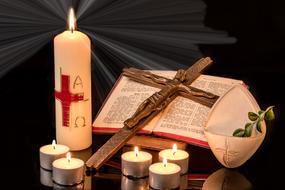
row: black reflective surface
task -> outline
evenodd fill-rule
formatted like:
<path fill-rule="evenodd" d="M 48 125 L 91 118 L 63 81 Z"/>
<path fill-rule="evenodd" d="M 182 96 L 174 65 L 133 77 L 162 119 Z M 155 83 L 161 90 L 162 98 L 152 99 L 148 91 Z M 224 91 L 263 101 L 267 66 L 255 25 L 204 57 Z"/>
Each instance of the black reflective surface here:
<path fill-rule="evenodd" d="M 241 79 L 246 83 L 262 108 L 272 105 L 276 105 L 276 119 L 269 127 L 264 142 L 255 154 L 242 166 L 236 169 L 213 174 L 222 167 L 215 159 L 209 150 L 200 149 L 195 147 L 190 147 L 189 151 L 192 156 L 190 162 L 190 174 L 206 174 L 211 176 L 207 182 L 212 187 L 227 184 L 231 187 L 238 189 L 250 187 L 257 189 L 282 189 L 283 184 L 284 160 L 283 152 L 284 148 L 284 125 L 285 121 L 284 112 L 284 105 L 283 82 L 285 74 L 285 66 L 283 57 L 285 36 L 284 12 L 280 2 L 276 1 L 268 3 L 257 1 L 207 1 L 208 7 L 206 24 L 215 28 L 227 30 L 239 40 L 236 44 L 230 45 L 209 46 L 205 45 L 200 48 L 206 55 L 211 56 L 215 63 L 207 72 L 207 74 Z M 51 143 L 55 136 L 54 119 L 53 74 L 53 47 L 51 42 L 39 52 L 0 80 L 0 112 L 1 116 L 0 120 L 2 145 L 1 157 L 3 158 L 1 169 L 4 179 L 2 183 L 4 189 L 54 189 L 41 184 L 39 162 L 39 148 L 43 145 Z M 120 171 L 108 166 L 102 169 L 101 174 L 92 174 L 87 180 L 91 185 L 84 185 L 94 189 L 121 189 L 121 178 Z M 94 136 L 92 151 L 96 150 L 109 137 Z M 201 187 L 201 181 L 188 181 Z M 94 106 L 93 111 L 93 117 L 99 108 Z M 94 105 L 99 105 L 94 96 Z M 67 187 L 60 186 L 55 188 L 63 189 Z M 218 184 L 212 185 L 213 181 Z M 84 186 L 80 184 L 78 188 Z"/>

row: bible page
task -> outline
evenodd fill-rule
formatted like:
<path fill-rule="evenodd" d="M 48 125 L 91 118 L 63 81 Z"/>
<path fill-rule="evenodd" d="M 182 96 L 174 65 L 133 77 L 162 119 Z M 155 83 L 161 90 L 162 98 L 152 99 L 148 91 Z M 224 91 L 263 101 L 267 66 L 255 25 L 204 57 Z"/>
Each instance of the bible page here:
<path fill-rule="evenodd" d="M 204 133 L 204 126 L 206 122 L 210 109 L 208 107 L 195 102 L 189 99 L 179 96 L 172 102 L 171 102 L 163 112 L 161 117 L 153 131 L 157 135 L 181 140 L 192 144 L 199 145 L 204 147 L 208 147 Z M 239 80 L 225 78 L 206 75 L 202 75 L 193 82 L 191 86 L 210 92 L 219 96 L 221 96 L 227 92 L 230 88 L 236 84 L 242 84 L 243 82 Z"/>
<path fill-rule="evenodd" d="M 123 122 L 134 114 L 140 104 L 154 93 L 161 89 L 156 88 L 133 81 L 128 78 L 122 75 L 121 77 L 114 86 L 113 90 L 110 94 L 93 123 L 93 132 L 98 133 L 116 133 L 119 129 L 123 127 Z M 154 118 L 143 128 L 142 133 L 151 133 L 158 120 L 162 116 L 159 114 Z M 176 71 L 150 71 L 156 74 L 164 77 L 171 78 L 175 75 Z"/>

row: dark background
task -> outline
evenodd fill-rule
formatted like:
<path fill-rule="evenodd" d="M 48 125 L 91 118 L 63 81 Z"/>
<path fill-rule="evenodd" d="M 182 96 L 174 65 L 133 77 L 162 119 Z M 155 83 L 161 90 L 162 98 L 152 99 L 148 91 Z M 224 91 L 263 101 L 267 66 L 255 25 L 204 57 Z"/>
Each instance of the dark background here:
<path fill-rule="evenodd" d="M 276 120 L 268 126 L 268 132 L 262 145 L 254 156 L 239 169 L 253 184 L 256 189 L 264 189 L 283 184 L 278 180 L 281 176 L 276 173 L 282 171 L 284 157 L 282 152 L 284 143 L 284 111 L 283 81 L 285 74 L 285 67 L 283 63 L 283 46 L 285 39 L 285 30 L 284 13 L 281 1 L 262 2 L 258 1 L 233 1 L 219 0 L 213 1 L 207 0 L 207 13 L 205 22 L 207 26 L 217 29 L 225 30 L 238 39 L 237 43 L 230 45 L 204 45 L 200 47 L 205 56 L 211 56 L 215 63 L 207 72 L 207 74 L 241 79 L 250 86 L 250 90 L 253 94 L 262 108 L 275 104 Z M 53 45 L 51 41 L 35 55 L 0 79 L 0 92 L 1 133 L 2 139 L 6 139 L 1 155 L 8 160 L 5 165 L 10 187 L 17 186 L 35 188 L 39 183 L 35 170 L 38 166 L 38 148 L 44 144 L 48 144 L 55 136 L 54 120 L 53 73 Z M 95 107 L 93 115 L 95 115 L 98 107 Z M 96 103 L 96 97 L 93 97 L 94 104 Z"/>

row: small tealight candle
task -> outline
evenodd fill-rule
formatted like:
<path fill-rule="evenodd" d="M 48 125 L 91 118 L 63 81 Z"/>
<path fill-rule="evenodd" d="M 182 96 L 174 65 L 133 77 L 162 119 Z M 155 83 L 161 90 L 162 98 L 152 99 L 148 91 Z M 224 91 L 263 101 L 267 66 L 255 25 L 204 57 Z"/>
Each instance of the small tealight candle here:
<path fill-rule="evenodd" d="M 181 168 L 177 164 L 171 163 L 167 163 L 167 159 L 165 158 L 164 157 L 163 162 L 161 162 L 153 164 L 149 167 L 149 181 L 150 187 L 154 188 L 155 189 L 174 189 L 179 187 L 180 185 L 180 174 Z"/>
<path fill-rule="evenodd" d="M 149 153 L 143 151 L 139 151 L 138 148 L 139 147 L 135 147 L 134 151 L 130 151 L 125 153 L 121 155 L 122 171 L 123 175 L 127 176 L 131 176 L 137 178 L 148 176 L 148 169 L 152 162 L 152 155 Z"/>
<path fill-rule="evenodd" d="M 189 154 L 186 151 L 177 149 L 177 146 L 178 145 L 174 144 L 172 149 L 168 149 L 160 151 L 159 154 L 159 160 L 162 161 L 165 156 L 170 163 L 174 163 L 178 164 L 181 168 L 181 175 L 185 174 L 189 171 L 188 170 Z"/>
<path fill-rule="evenodd" d="M 54 161 L 52 165 L 53 165 L 53 181 L 58 184 L 63 185 L 72 185 L 81 183 L 83 181 L 84 171 L 84 162 L 80 159 L 75 158 L 71 158 L 70 152 L 69 154 L 68 152 L 66 158 L 61 158 Z"/>
<path fill-rule="evenodd" d="M 69 147 L 62 145 L 56 144 L 55 140 L 53 140 L 52 144 L 43 146 L 40 149 L 40 166 L 45 169 L 48 170 L 52 170 L 52 165 L 53 161 L 60 158 L 65 157 L 66 153 L 69 151 Z"/>

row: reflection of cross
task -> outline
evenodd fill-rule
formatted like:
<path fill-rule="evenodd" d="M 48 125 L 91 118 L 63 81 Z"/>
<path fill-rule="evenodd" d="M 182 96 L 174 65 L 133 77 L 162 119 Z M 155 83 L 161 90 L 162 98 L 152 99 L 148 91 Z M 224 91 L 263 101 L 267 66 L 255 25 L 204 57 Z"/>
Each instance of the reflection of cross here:
<path fill-rule="evenodd" d="M 132 69 L 125 69 L 123 74 L 128 77 L 135 81 L 156 87 L 161 88 L 160 91 L 155 93 L 143 102 L 132 116 L 124 122 L 124 127 L 104 144 L 86 163 L 87 167 L 92 167 L 98 169 L 121 148 L 122 148 L 127 141 L 132 137 L 146 124 L 153 118 L 171 102 L 178 96 L 181 95 L 184 97 L 189 98 L 197 102 L 210 107 L 213 105 L 218 98 L 218 96 L 190 86 L 190 84 L 198 78 L 203 70 L 213 62 L 210 58 L 202 58 L 187 70 L 178 70 L 174 78 L 170 79 L 153 74 L 149 72 L 131 68 Z"/>
<path fill-rule="evenodd" d="M 62 107 L 62 125 L 65 127 L 69 127 L 69 121 L 70 111 L 70 107 L 72 102 L 78 102 L 83 100 L 84 98 L 84 93 L 80 93 L 74 94 L 71 93 L 69 88 L 70 86 L 70 76 L 61 74 L 61 92 L 55 91 L 55 98 L 61 101 Z"/>

